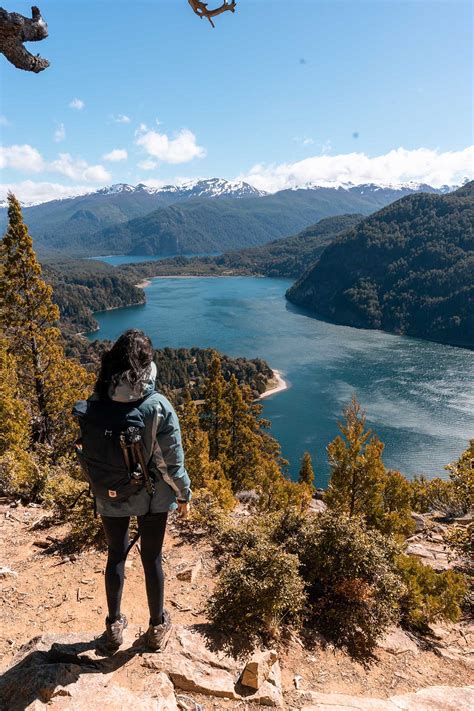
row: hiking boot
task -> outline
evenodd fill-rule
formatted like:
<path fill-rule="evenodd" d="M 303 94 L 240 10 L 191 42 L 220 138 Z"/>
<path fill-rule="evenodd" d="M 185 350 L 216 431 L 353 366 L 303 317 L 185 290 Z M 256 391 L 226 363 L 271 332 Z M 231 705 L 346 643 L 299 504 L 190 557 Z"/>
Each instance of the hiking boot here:
<path fill-rule="evenodd" d="M 126 616 L 121 613 L 120 618 L 113 622 L 109 622 L 106 618 L 106 641 L 105 646 L 107 650 L 112 652 L 117 650 L 123 642 L 123 630 L 128 626 L 128 622 Z"/>
<path fill-rule="evenodd" d="M 170 615 L 165 609 L 163 615 L 163 622 L 158 625 L 152 625 L 151 622 L 145 636 L 145 642 L 148 648 L 154 651 L 163 651 L 165 648 L 171 633 L 172 625 Z"/>

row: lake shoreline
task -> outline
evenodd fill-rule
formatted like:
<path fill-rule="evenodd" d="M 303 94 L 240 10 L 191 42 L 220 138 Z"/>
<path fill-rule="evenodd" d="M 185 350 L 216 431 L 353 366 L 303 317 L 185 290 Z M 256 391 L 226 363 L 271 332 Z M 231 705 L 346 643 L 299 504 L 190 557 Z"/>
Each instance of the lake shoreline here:
<path fill-rule="evenodd" d="M 269 382 L 266 391 L 260 395 L 258 399 L 261 400 L 278 393 L 289 389 L 290 385 L 282 376 L 282 372 L 276 369 L 272 369 L 273 376 Z"/>

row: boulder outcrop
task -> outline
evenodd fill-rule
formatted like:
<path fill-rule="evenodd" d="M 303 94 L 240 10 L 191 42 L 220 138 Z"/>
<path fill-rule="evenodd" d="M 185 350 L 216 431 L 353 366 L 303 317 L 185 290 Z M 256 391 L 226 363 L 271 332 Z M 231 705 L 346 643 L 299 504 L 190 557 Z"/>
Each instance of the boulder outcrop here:
<path fill-rule="evenodd" d="M 455 688 L 447 686 L 435 686 L 422 689 L 415 692 L 394 696 L 387 699 L 363 697 L 340 694 L 327 694 L 315 692 L 306 692 L 305 697 L 308 697 L 308 704 L 303 706 L 301 711 L 446 711 L 471 711 L 474 706 L 474 686 Z"/>
<path fill-rule="evenodd" d="M 10 711 L 39 711 L 47 708 L 59 711 L 72 708 L 76 711 L 96 711 L 132 708 L 142 711 L 178 711 L 179 705 L 176 696 L 180 691 L 225 699 L 250 701 L 256 704 L 277 707 L 283 707 L 280 670 L 275 652 L 263 653 L 260 670 L 256 675 L 259 686 L 250 689 L 241 685 L 242 666 L 234 658 L 209 650 L 204 633 L 192 627 L 176 626 L 164 653 L 151 653 L 144 647 L 139 628 L 131 626 L 125 631 L 123 648 L 109 657 L 102 651 L 101 638 L 95 638 L 93 634 L 44 634 L 34 638 L 20 649 L 9 668 L 0 679 L 0 708 Z M 125 666 L 129 667 L 130 673 L 142 680 L 141 687 L 130 689 L 122 685 L 125 677 L 118 672 Z"/>

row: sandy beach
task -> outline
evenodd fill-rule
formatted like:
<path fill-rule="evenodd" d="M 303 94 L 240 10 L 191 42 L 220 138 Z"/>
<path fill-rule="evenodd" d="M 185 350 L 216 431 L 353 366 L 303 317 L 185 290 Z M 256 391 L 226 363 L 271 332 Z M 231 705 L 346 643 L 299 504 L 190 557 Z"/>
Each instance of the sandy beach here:
<path fill-rule="evenodd" d="M 152 283 L 150 279 L 147 279 L 135 284 L 136 289 L 137 288 L 144 288 L 148 287 Z"/>
<path fill-rule="evenodd" d="M 259 399 L 263 399 L 289 388 L 289 384 L 283 379 L 282 374 L 279 370 L 273 369 L 273 376 L 274 376 L 270 382 L 273 385 L 268 389 L 261 395 Z"/>

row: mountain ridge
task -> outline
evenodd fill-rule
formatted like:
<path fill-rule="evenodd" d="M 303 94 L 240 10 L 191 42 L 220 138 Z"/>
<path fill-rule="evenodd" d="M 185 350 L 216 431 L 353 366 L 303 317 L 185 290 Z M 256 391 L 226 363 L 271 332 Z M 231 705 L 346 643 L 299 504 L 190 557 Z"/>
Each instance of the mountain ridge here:
<path fill-rule="evenodd" d="M 392 187 L 373 184 L 355 185 L 349 183 L 335 187 L 316 185 L 264 194 L 243 181 L 230 181 L 214 178 L 209 180 L 193 180 L 178 186 L 169 185 L 154 188 L 141 183 L 136 186 L 118 183 L 78 197 L 52 201 L 24 208 L 23 213 L 40 256 L 90 256 L 113 253 L 125 253 L 157 255 L 215 252 L 261 245 L 273 240 L 293 234 L 326 217 L 350 213 L 369 214 L 404 195 L 425 189 L 442 194 L 445 188 L 436 189 L 413 183 Z M 1 210 L 0 221 L 6 222 L 6 210 Z"/>

